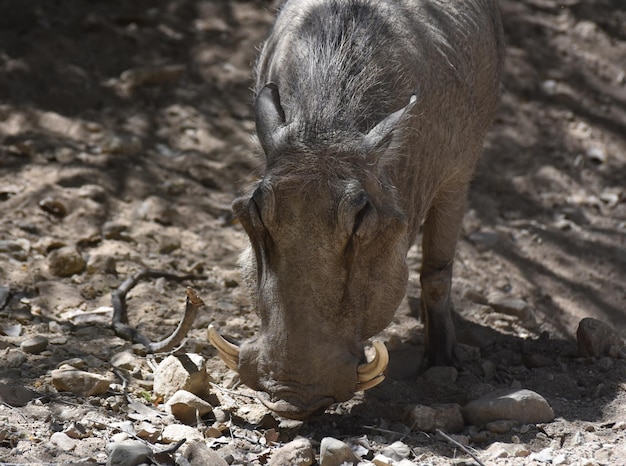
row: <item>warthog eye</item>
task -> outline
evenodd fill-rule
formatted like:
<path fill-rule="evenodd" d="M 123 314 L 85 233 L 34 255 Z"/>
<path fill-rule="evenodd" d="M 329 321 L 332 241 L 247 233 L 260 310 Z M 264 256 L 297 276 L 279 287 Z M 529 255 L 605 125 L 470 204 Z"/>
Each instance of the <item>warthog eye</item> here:
<path fill-rule="evenodd" d="M 356 205 L 358 209 L 354 220 L 353 231 L 353 235 L 357 234 L 359 228 L 362 224 L 368 213 L 372 210 L 372 206 L 366 194 L 362 192 L 355 201 L 355 205 Z"/>

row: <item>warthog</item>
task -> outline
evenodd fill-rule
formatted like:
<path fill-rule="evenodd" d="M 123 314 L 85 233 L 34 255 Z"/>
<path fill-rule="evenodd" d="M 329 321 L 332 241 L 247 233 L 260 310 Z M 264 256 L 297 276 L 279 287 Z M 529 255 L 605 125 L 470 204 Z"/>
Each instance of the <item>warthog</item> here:
<path fill-rule="evenodd" d="M 224 341 L 213 327 L 208 333 L 227 365 L 238 371 L 242 382 L 258 391 L 263 404 L 283 416 L 302 419 L 380 382 L 388 359 L 384 345 L 378 341 L 373 362 L 365 362 L 363 342 L 387 327 L 405 294 L 408 277 L 406 254 L 422 227 L 421 305 L 426 332 L 426 353 L 429 366 L 452 364 L 455 333 L 450 312 L 452 264 L 472 174 L 497 105 L 503 50 L 501 26 L 497 0 L 288 0 L 283 6 L 256 65 L 255 110 L 257 134 L 266 158 L 265 174 L 251 191 L 234 202 L 233 209 L 249 237 L 250 246 L 242 257 L 243 274 L 252 292 L 261 323 L 259 336 L 239 347 Z"/>

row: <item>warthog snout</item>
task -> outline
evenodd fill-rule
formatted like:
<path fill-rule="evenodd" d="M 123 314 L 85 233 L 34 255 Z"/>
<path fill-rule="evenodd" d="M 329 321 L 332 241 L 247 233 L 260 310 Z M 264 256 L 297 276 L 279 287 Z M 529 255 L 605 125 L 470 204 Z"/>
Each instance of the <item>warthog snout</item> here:
<path fill-rule="evenodd" d="M 267 345 L 263 338 L 243 344 L 240 348 L 221 337 L 215 328 L 211 325 L 208 330 L 209 340 L 218 351 L 220 356 L 229 367 L 239 373 L 243 383 L 258 391 L 259 399 L 270 409 L 280 415 L 294 419 L 304 419 L 325 409 L 335 403 L 350 399 L 356 391 L 362 391 L 374 387 L 384 380 L 383 373 L 388 363 L 388 354 L 384 344 L 379 341 L 373 341 L 374 354 L 369 362 L 360 363 L 362 356 L 354 355 L 347 351 L 343 353 L 337 350 L 342 345 L 332 345 L 327 352 L 317 352 L 318 357 L 306 352 L 303 359 L 299 353 L 276 354 L 276 346 Z"/>

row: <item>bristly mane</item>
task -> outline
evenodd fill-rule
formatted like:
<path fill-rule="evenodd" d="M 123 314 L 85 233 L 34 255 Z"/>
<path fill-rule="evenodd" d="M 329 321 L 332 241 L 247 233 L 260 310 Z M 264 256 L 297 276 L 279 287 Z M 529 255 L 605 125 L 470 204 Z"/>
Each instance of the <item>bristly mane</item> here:
<path fill-rule="evenodd" d="M 324 142 L 320 138 L 333 142 L 368 130 L 389 113 L 390 100 L 398 97 L 391 92 L 395 86 L 389 82 L 390 75 L 396 80 L 402 80 L 398 58 L 388 53 L 390 47 L 384 46 L 387 40 L 397 40 L 388 19 L 382 15 L 379 7 L 371 0 L 333 0 L 314 4 L 301 16 L 296 33 L 290 39 L 289 59 L 282 62 L 280 89 L 288 122 L 297 121 L 297 133 L 306 142 Z"/>

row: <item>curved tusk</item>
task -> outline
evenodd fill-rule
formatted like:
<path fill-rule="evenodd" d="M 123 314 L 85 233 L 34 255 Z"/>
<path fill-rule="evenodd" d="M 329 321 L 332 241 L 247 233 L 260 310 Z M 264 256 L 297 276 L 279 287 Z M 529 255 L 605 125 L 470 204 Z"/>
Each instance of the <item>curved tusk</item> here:
<path fill-rule="evenodd" d="M 374 387 L 381 383 L 385 378 L 386 377 L 382 374 L 366 382 L 358 382 L 356 386 L 356 390 L 354 391 L 365 391 Z"/>
<path fill-rule="evenodd" d="M 365 384 L 371 382 L 381 375 L 388 365 L 389 359 L 388 353 L 386 347 L 383 342 L 377 340 L 372 342 L 375 351 L 375 355 L 371 362 L 360 364 L 357 370 L 359 384 Z M 381 379 L 378 383 L 382 382 Z"/>
<path fill-rule="evenodd" d="M 234 371 L 238 372 L 239 351 L 239 347 L 236 345 L 225 340 L 218 332 L 212 324 L 208 328 L 208 337 L 209 341 L 218 351 L 220 357 L 228 367 Z"/>

